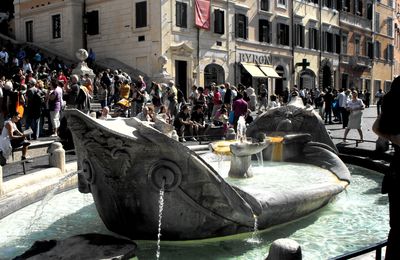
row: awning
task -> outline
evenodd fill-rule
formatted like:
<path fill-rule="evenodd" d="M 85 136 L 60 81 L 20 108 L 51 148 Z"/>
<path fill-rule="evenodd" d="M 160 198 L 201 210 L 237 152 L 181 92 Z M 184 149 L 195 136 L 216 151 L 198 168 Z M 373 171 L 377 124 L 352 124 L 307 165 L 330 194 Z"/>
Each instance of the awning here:
<path fill-rule="evenodd" d="M 272 66 L 263 65 L 259 65 L 260 68 L 266 76 L 266 77 L 271 78 L 281 78 Z"/>
<path fill-rule="evenodd" d="M 242 61 L 241 65 L 252 75 L 252 77 L 264 78 L 268 77 L 260 70 L 260 68 L 255 65 L 256 64 L 244 63 Z"/>

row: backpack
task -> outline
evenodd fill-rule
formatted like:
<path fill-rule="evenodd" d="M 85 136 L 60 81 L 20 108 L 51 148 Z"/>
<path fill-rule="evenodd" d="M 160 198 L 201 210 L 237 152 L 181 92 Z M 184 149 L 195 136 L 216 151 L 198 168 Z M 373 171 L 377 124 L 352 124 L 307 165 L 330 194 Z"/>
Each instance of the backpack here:
<path fill-rule="evenodd" d="M 76 105 L 83 105 L 85 102 L 87 98 L 87 94 L 86 93 L 82 87 L 80 87 L 78 93 L 76 100 Z"/>

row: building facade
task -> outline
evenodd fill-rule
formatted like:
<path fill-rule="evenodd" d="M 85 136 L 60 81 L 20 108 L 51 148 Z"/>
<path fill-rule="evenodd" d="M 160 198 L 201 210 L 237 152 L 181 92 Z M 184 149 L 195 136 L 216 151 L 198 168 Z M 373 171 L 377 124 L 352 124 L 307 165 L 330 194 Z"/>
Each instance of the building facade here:
<path fill-rule="evenodd" d="M 15 2 L 16 39 L 22 41 L 30 41 L 72 57 L 77 49 L 84 47 L 95 51 L 97 59 L 114 58 L 141 71 L 151 79 L 157 79 L 162 69 L 160 63 L 161 57 L 168 57 L 165 67 L 182 91 L 187 94 L 192 84 L 207 86 L 213 82 L 219 84 L 227 81 L 236 85 L 240 83 L 246 86 L 251 85 L 257 89 L 260 84 L 266 84 L 271 92 L 279 94 L 295 85 L 307 88 L 319 87 L 324 88 L 350 87 L 374 90 L 376 77 L 383 84 L 392 80 L 392 76 L 385 72 L 392 71 L 392 63 L 381 57 L 374 61 L 378 40 L 383 46 L 380 52 L 384 58 L 384 49 L 394 40 L 385 26 L 389 21 L 386 17 L 393 17 L 394 9 L 390 5 L 390 0 L 375 1 L 369 0 L 274 0 L 232 0 L 228 1 L 216 0 L 212 1 L 209 10 L 209 27 L 205 29 L 196 27 L 195 20 L 197 0 L 169 0 L 165 1 L 143 0 L 46 0 L 22 0 Z M 374 32 L 374 20 L 377 13 L 382 27 L 379 32 Z"/>

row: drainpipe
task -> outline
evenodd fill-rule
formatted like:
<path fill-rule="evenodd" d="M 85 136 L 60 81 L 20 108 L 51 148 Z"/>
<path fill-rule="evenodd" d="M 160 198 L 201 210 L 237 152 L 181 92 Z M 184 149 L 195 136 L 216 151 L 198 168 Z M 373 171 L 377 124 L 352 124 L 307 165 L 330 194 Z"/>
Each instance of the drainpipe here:
<path fill-rule="evenodd" d="M 291 6 L 291 10 L 290 8 L 291 13 L 290 15 L 291 19 L 292 37 L 292 45 L 291 43 L 292 51 L 291 49 L 292 56 L 291 73 L 291 78 L 292 84 L 290 85 L 294 86 L 296 82 L 295 81 L 295 56 L 294 58 L 295 50 L 295 36 L 294 19 L 294 2 L 296 1 L 292 1 Z"/>
<path fill-rule="evenodd" d="M 88 48 L 87 31 L 87 26 L 88 22 L 86 12 L 86 0 L 84 0 L 83 5 L 83 9 L 82 13 L 83 13 L 82 17 L 83 21 L 83 47 L 86 51 Z"/>
<path fill-rule="evenodd" d="M 322 37 L 323 34 L 322 29 L 322 1 L 319 1 L 319 30 L 320 36 L 319 34 L 320 41 L 319 52 L 319 70 L 318 74 L 319 82 L 319 87 L 323 89 L 321 76 L 322 72 L 321 70 L 322 58 L 322 48 L 323 44 Z"/>
<path fill-rule="evenodd" d="M 199 85 L 200 83 L 200 30 L 201 29 L 197 28 L 197 78 L 196 80 Z"/>

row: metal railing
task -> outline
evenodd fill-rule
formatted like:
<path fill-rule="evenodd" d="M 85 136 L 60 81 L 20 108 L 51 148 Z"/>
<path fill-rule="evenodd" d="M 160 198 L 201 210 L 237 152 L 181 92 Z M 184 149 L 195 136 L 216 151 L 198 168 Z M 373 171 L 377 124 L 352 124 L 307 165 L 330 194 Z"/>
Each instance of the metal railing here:
<path fill-rule="evenodd" d="M 375 259 L 377 260 L 381 260 L 382 258 L 382 248 L 386 246 L 387 246 L 387 240 L 385 240 L 369 246 L 362 249 L 358 250 L 345 254 L 332 258 L 328 259 L 331 260 L 345 260 L 357 257 L 358 256 L 364 255 L 371 252 L 375 251 Z"/>

